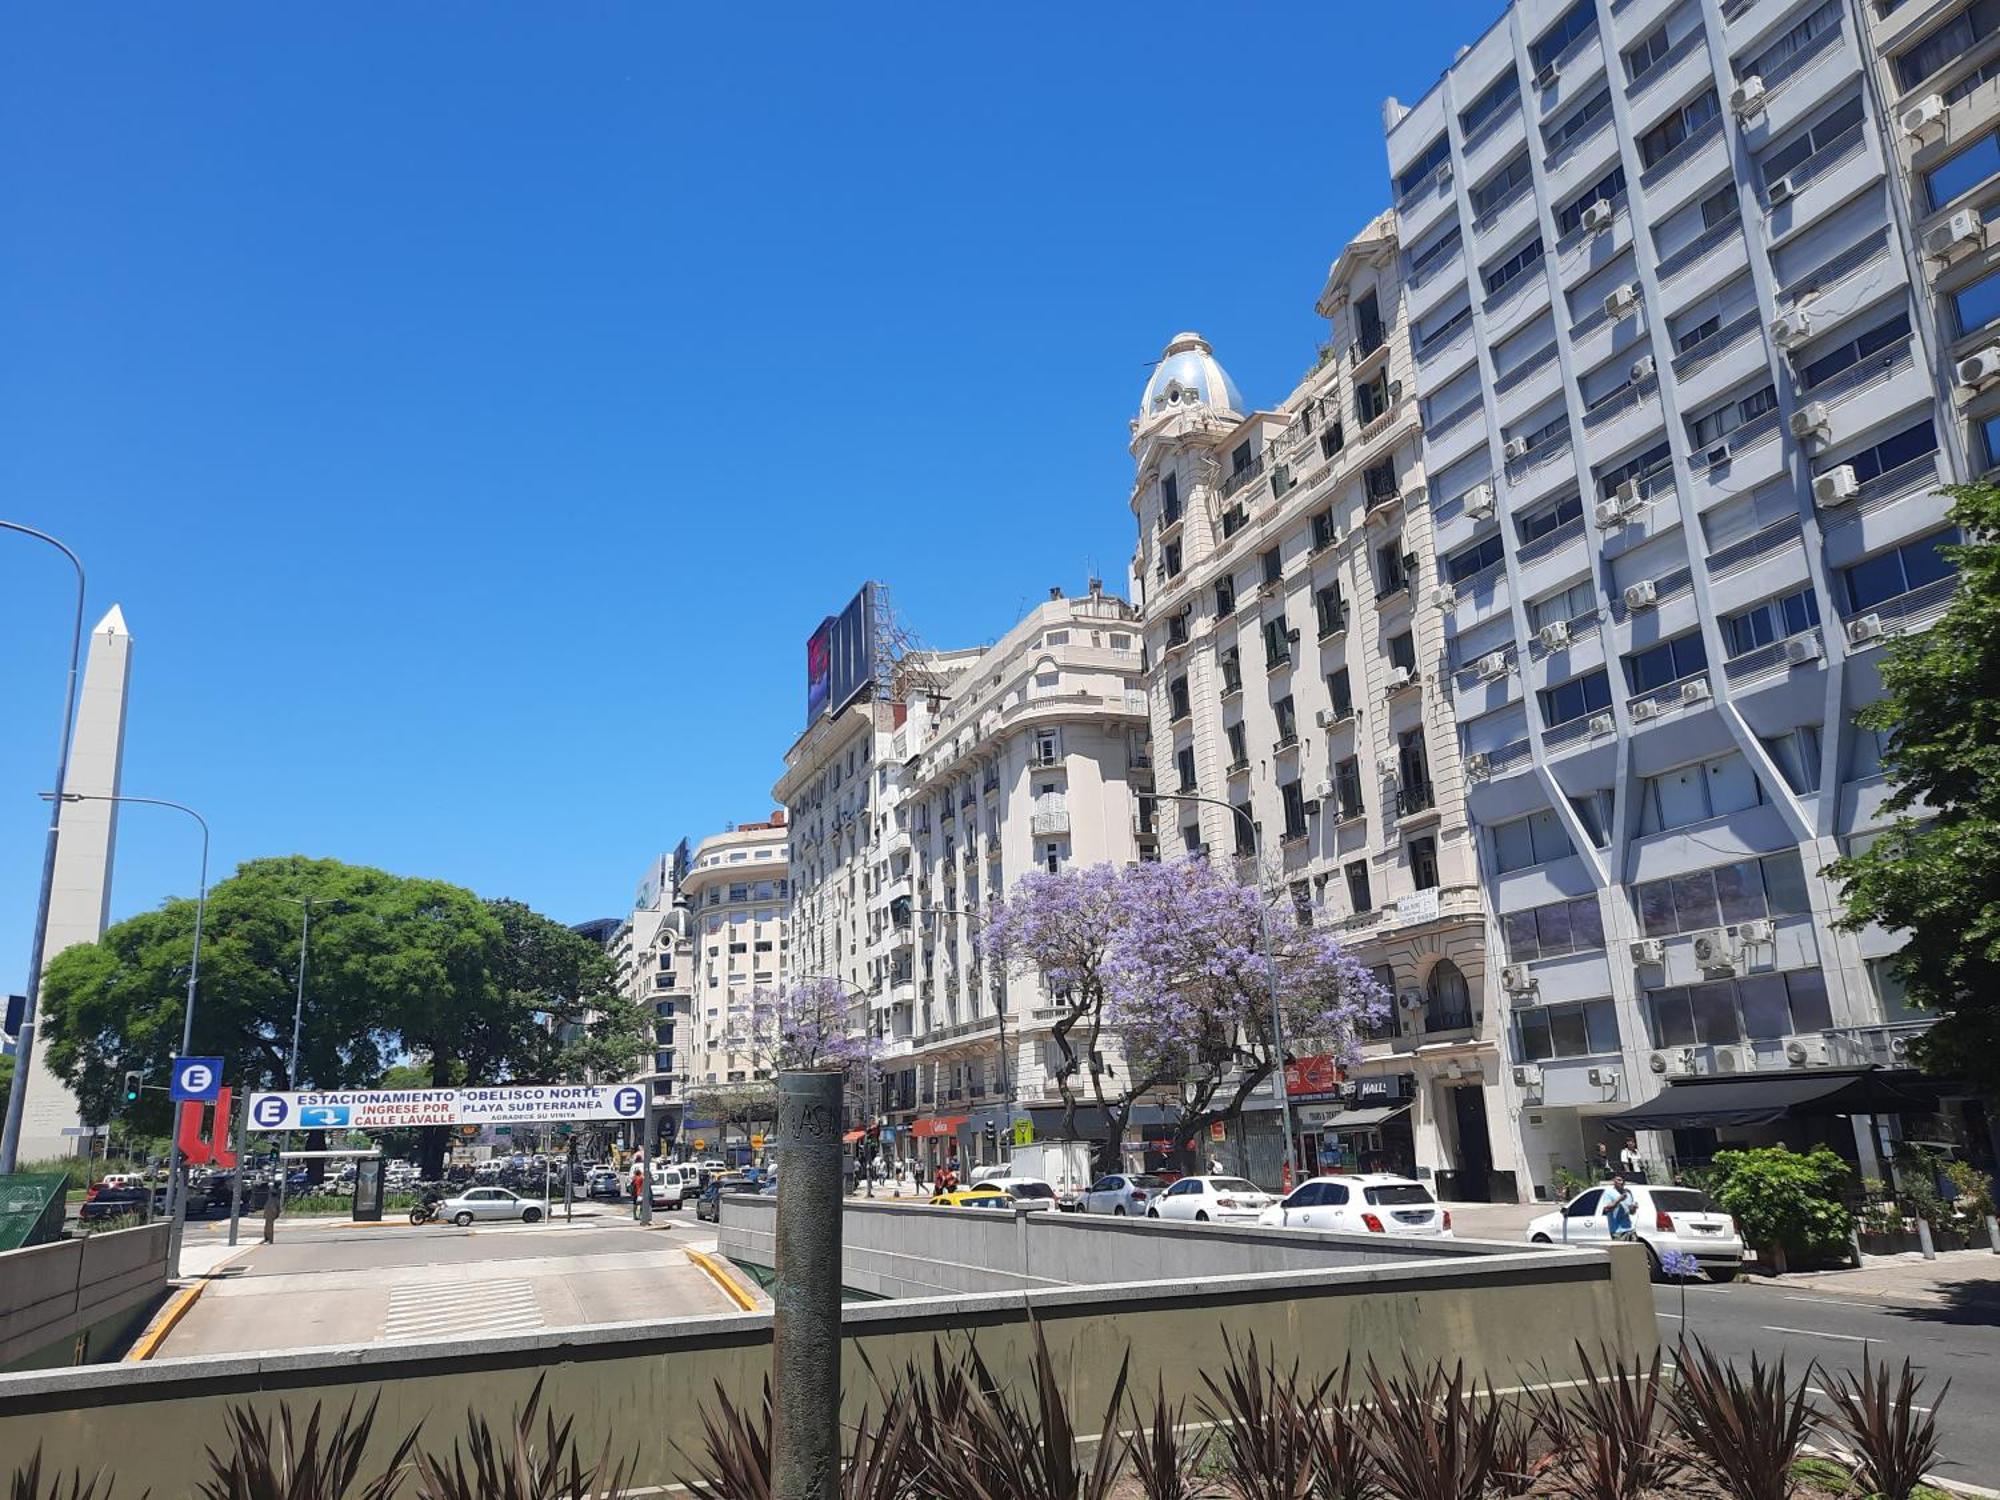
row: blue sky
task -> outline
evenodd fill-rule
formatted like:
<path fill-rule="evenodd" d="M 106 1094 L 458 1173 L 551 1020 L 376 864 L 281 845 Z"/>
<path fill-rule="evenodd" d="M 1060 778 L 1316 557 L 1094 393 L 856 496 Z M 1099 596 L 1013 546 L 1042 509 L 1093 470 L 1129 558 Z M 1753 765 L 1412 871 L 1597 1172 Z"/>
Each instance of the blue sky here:
<path fill-rule="evenodd" d="M 1497 0 L 1385 6 L 1326 0 L 1285 6 L 577 5 L 14 7 L 0 70 L 0 514 L 59 532 L 87 558 L 92 618 L 121 602 L 136 639 L 125 787 L 198 805 L 216 828 L 216 865 L 297 851 L 445 877 L 573 920 L 620 911 L 650 853 L 763 812 L 803 710 L 803 638 L 867 577 L 888 580 L 901 615 L 935 646 L 992 640 L 1051 585 L 1123 578 L 1132 543 L 1126 427 L 1151 361 L 1178 328 L 1201 329 L 1252 401 L 1277 400 L 1309 364 L 1320 327 L 1311 307 L 1331 257 L 1386 198 L 1380 98 L 1415 98 L 1498 11 Z M 54 554 L 0 538 L 0 991 L 20 986 L 40 856 L 37 792 L 51 777 L 66 611 Z M 114 916 L 193 888 L 192 831 L 173 815 L 130 809 L 121 829 Z"/>

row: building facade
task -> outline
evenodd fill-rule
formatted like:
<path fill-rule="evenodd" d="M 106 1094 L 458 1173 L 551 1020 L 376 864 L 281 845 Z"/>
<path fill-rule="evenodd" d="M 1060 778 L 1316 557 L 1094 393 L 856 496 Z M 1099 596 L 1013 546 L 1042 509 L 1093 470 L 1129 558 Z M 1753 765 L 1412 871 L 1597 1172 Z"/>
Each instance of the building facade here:
<path fill-rule="evenodd" d="M 1683 1076 L 1893 1059 L 1905 1020 L 1883 972 L 1890 935 L 1836 932 L 1838 893 L 1820 871 L 1882 824 L 1879 747 L 1852 714 L 1878 695 L 1881 641 L 1935 620 L 1956 583 L 1937 546 L 1952 538 L 1938 484 L 1966 475 L 1967 428 L 1943 390 L 1938 305 L 1963 276 L 1921 253 L 1896 109 L 1874 48 L 1967 8 L 1813 0 L 1519 0 L 1412 106 L 1385 107 L 1446 657 L 1443 697 L 1458 725 L 1482 887 L 1496 925 L 1489 1001 L 1506 1014 L 1507 1090 L 1519 1115 L 1525 1187 L 1550 1191 L 1556 1169 L 1585 1170 L 1613 1118 Z M 1686 1129 L 1641 1142 L 1649 1158 L 1700 1161 L 1719 1143 L 1714 1129 Z M 1947 130 L 1963 130 L 1991 84 L 1946 107 Z"/>
<path fill-rule="evenodd" d="M 1235 859 L 1240 875 L 1287 889 L 1300 922 L 1331 923 L 1397 1000 L 1345 1078 L 1324 1059 L 1303 1058 L 1289 1073 L 1297 1160 L 1306 1171 L 1360 1166 L 1423 1173 L 1449 1198 L 1513 1197 L 1519 1190 L 1514 1132 L 1499 1087 L 1499 1022 L 1486 998 L 1486 931 L 1443 662 L 1444 623 L 1429 605 L 1430 525 L 1392 214 L 1369 223 L 1336 261 L 1318 303 L 1330 326 L 1315 370 L 1273 411 L 1249 411 L 1197 335 L 1176 337 L 1148 385 L 1134 430 L 1135 579 L 1144 586 L 1149 692 L 1163 850 Z M 1253 1110 L 1275 1111 L 1273 1090 L 1254 1099 Z"/>
<path fill-rule="evenodd" d="M 687 936 L 655 959 L 669 982 L 662 993 L 685 994 L 685 1021 L 676 1020 L 675 1044 L 687 1077 L 687 1092 L 698 1094 L 703 1085 L 726 1087 L 770 1078 L 772 1061 L 752 1028 L 752 1000 L 759 991 L 775 994 L 788 980 L 789 827 L 781 810 L 765 821 L 744 824 L 703 839 L 695 848 L 680 886 Z M 690 1138 L 719 1123 L 712 1119 L 687 1119 L 682 1133 Z"/>
<path fill-rule="evenodd" d="M 885 925 L 887 1002 L 879 1013 L 884 1053 L 882 1107 L 896 1155 L 931 1168 L 955 1155 L 962 1163 L 985 1164 L 1006 1155 L 1012 1120 L 1026 1118 L 1041 1137 L 1052 1133 L 1061 1115 L 1051 1009 L 1038 977 L 982 961 L 978 941 L 983 913 L 1029 872 L 1131 864 L 1155 850 L 1146 797 L 1153 787 L 1139 622 L 1135 608 L 1094 584 L 1083 597 L 1066 598 L 1057 589 L 988 650 L 935 658 L 936 670 L 950 673 L 948 693 L 915 706 L 894 748 L 907 753 L 887 814 L 886 880 L 908 883 L 910 921 Z M 1099 1060 L 1121 1066 L 1115 1050 Z M 894 863 L 907 848 L 907 869 Z"/>

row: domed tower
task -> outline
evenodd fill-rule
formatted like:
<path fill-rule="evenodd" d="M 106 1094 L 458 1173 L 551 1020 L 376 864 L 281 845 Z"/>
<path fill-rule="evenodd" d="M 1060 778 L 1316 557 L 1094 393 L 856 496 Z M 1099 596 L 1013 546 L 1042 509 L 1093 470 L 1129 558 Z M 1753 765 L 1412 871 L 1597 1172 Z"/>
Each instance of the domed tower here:
<path fill-rule="evenodd" d="M 1160 419 L 1203 408 L 1239 415 L 1247 411 L 1237 387 L 1214 357 L 1209 343 L 1197 332 L 1181 332 L 1170 341 L 1145 388 L 1134 430 L 1141 429 Z"/>

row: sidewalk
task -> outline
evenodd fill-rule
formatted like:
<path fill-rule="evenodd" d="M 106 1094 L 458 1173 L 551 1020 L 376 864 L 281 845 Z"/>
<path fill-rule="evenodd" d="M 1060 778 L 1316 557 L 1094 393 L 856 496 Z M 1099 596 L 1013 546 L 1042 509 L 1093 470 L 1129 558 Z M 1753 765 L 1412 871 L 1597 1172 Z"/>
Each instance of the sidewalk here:
<path fill-rule="evenodd" d="M 1915 1307 L 1956 1307 L 2000 1313 L 2000 1256 L 1986 1249 L 1939 1252 L 1935 1260 L 1926 1261 L 1917 1253 L 1868 1258 L 1860 1268 L 1759 1277 L 1763 1284 L 1789 1291 L 1803 1291 Z"/>

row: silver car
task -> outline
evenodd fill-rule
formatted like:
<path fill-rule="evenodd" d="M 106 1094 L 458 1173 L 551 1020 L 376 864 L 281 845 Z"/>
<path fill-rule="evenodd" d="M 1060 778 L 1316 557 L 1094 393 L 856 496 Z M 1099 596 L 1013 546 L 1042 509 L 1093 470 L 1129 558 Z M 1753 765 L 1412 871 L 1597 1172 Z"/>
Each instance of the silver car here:
<path fill-rule="evenodd" d="M 507 1189 L 491 1186 L 474 1188 L 441 1204 L 438 1218 L 464 1228 L 478 1221 L 497 1221 L 535 1223 L 544 1218 L 541 1201 L 524 1198 Z"/>

